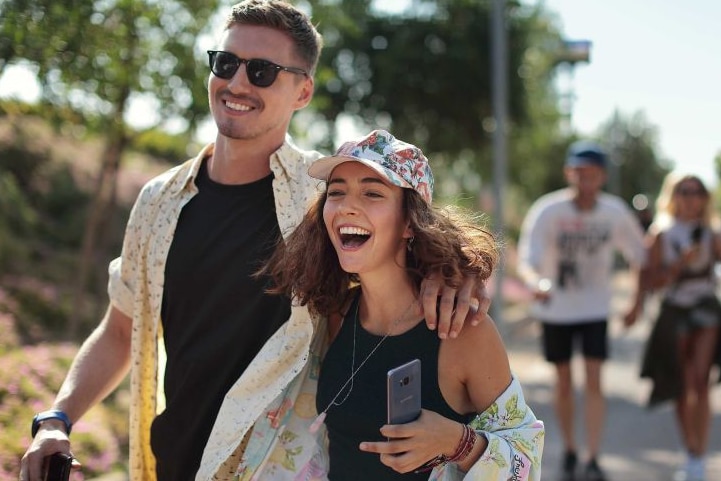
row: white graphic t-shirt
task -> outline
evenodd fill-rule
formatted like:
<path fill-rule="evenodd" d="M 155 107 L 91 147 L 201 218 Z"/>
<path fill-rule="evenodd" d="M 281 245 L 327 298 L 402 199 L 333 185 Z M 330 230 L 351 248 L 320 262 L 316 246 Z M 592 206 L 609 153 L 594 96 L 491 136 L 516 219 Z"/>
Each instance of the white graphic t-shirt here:
<path fill-rule="evenodd" d="M 581 211 L 574 205 L 571 189 L 564 189 L 546 195 L 538 199 L 531 208 L 522 226 L 519 244 L 519 261 L 521 270 L 528 268 L 538 273 L 540 277 L 550 280 L 550 297 L 548 301 L 534 303 L 532 314 L 544 322 L 563 324 L 607 319 L 610 310 L 611 288 L 610 284 L 615 263 L 614 254 L 619 251 L 629 264 L 637 266 L 645 262 L 645 252 L 640 224 L 623 200 L 609 194 L 601 193 L 593 210 Z"/>

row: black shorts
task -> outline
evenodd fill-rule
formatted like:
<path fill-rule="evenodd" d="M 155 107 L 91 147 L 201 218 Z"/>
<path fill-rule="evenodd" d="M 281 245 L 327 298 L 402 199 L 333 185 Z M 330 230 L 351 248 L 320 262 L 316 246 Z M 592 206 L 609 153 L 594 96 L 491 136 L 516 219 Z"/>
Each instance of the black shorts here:
<path fill-rule="evenodd" d="M 571 324 L 554 324 L 542 322 L 543 330 L 542 343 L 545 359 L 553 363 L 561 363 L 570 361 L 575 345 L 580 341 L 584 357 L 605 360 L 608 354 L 607 325 L 607 319 L 601 319 L 587 322 Z"/>

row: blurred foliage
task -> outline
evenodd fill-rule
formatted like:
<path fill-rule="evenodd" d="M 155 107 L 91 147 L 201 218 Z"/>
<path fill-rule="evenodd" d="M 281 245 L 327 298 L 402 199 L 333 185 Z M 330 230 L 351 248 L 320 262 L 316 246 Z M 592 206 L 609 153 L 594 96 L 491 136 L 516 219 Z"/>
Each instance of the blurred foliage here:
<path fill-rule="evenodd" d="M 17 349 L 17 335 L 13 335 L 15 323 L 11 315 L 0 310 L 0 364 L 4 367 L 0 372 L 0 430 L 3 434 L 0 438 L 0 480 L 18 479 L 20 460 L 31 440 L 29 424 L 34 414 L 50 406 L 77 351 L 77 346 L 68 344 L 41 344 L 21 349 Z M 84 418 L 75 424 L 73 430 L 73 448 L 83 465 L 83 475 L 90 478 L 106 474 L 114 470 L 124 470 L 128 453 L 127 441 L 128 387 L 125 383 L 107 402 L 90 410 Z M 0 288 L 0 297 L 4 294 Z"/>
<path fill-rule="evenodd" d="M 717 179 L 721 179 L 721 150 L 719 150 L 714 159 L 713 164 Z M 716 212 L 721 212 L 721 183 L 717 185 L 715 191 L 715 197 L 714 195 L 715 200 Z"/>
<path fill-rule="evenodd" d="M 369 0 L 300 0 L 295 3 L 309 12 L 323 35 L 325 45 L 316 77 L 316 93 L 310 108 L 298 113 L 292 125 L 293 135 L 306 144 L 328 152 L 341 142 L 341 119 L 351 119 L 361 131 L 377 126 L 391 129 L 397 136 L 422 146 L 439 175 L 438 198 L 478 207 L 492 184 L 491 136 L 495 128 L 491 106 L 491 0 L 410 0 L 406 11 L 390 14 L 380 2 Z M 117 107 L 118 92 L 150 99 L 162 119 L 183 118 L 188 121 L 188 131 L 177 136 L 164 136 L 158 128 L 130 135 L 132 146 L 175 161 L 188 155 L 185 151 L 198 120 L 207 114 L 205 58 L 198 51 L 197 35 L 208 33 L 209 19 L 218 14 L 218 2 L 183 1 L 161 2 L 101 2 L 77 1 L 61 6 L 47 0 L 13 0 L 2 3 L 0 9 L 6 16 L 1 29 L 17 41 L 0 44 L 0 66 L 22 58 L 35 64 L 47 97 L 65 114 L 83 112 L 83 117 L 92 116 L 89 127 L 108 127 L 103 115 Z M 563 44 L 558 18 L 541 3 L 534 6 L 507 0 L 509 107 L 508 178 L 512 197 L 528 202 L 563 182 L 562 167 L 566 148 L 573 134 L 562 129 L 558 94 L 553 85 Z"/>
<path fill-rule="evenodd" d="M 104 308 L 107 277 L 107 262 L 119 252 L 122 234 L 129 209 L 126 204 L 114 213 L 107 213 L 109 220 L 107 251 L 102 252 L 92 274 L 95 285 L 83 295 L 90 305 L 87 311 L 81 311 L 72 303 L 70 293 L 77 270 L 77 263 L 85 221 L 84 212 L 88 204 L 93 162 L 88 160 L 98 148 L 98 138 L 83 137 L 79 140 L 66 137 L 52 129 L 44 120 L 32 115 L 0 116 L 0 286 L 12 302 L 10 311 L 16 316 L 23 342 L 34 343 L 51 339 L 65 339 L 68 320 L 73 316 L 79 321 L 82 336 L 87 335 L 97 322 L 97 311 Z M 0 305 L 9 306 L 8 302 L 0 298 Z"/>
<path fill-rule="evenodd" d="M 402 13 L 391 15 L 374 6 L 372 1 L 342 0 L 310 0 L 313 17 L 326 41 L 318 71 L 313 108 L 330 124 L 322 132 L 335 133 L 335 123 L 340 117 L 353 118 L 362 130 L 377 126 L 389 129 L 399 137 L 422 146 L 435 168 L 445 179 L 438 187 L 440 197 L 470 200 L 474 205 L 483 185 L 490 185 L 492 176 L 491 135 L 495 127 L 492 119 L 490 1 L 450 0 L 416 0 Z M 558 50 L 561 40 L 554 18 L 539 6 L 531 7 L 509 1 L 507 10 L 509 79 L 509 178 L 512 183 L 524 182 L 528 176 L 545 192 L 544 177 L 536 174 L 547 170 L 541 161 L 534 165 L 528 159 L 545 159 L 554 149 L 560 116 L 552 83 Z M 323 149 L 332 150 L 333 137 L 326 134 Z M 303 122 L 300 131 L 309 123 Z"/>
<path fill-rule="evenodd" d="M 115 214 L 118 171 L 125 151 L 131 142 L 131 132 L 125 124 L 125 116 L 133 99 L 147 99 L 156 116 L 149 120 L 159 127 L 166 119 L 182 119 L 191 131 L 207 111 L 204 81 L 208 74 L 195 55 L 196 41 L 211 25 L 210 19 L 218 7 L 219 1 L 195 0 L 169 0 L 161 2 L 153 0 L 71 0 L 65 3 L 46 0 L 4 0 L 0 5 L 0 72 L 13 61 L 29 64 L 35 71 L 41 87 L 41 101 L 47 106 L 54 106 L 45 115 L 57 124 L 68 122 L 82 125 L 90 131 L 104 133 L 105 148 L 96 161 L 100 165 L 87 209 L 75 284 L 74 304 L 81 305 L 83 293 L 92 283 L 93 265 L 98 254 L 104 250 L 109 218 Z M 81 327 L 72 317 L 69 332 L 77 333 Z"/>
<path fill-rule="evenodd" d="M 157 119 L 184 118 L 191 127 L 208 112 L 204 82 L 208 74 L 194 53 L 198 35 L 208 32 L 209 20 L 221 2 L 202 0 L 170 0 L 166 1 L 112 0 L 107 1 L 75 0 L 60 2 L 49 0 L 4 0 L 0 5 L 0 73 L 9 64 L 22 60 L 30 63 L 35 70 L 42 87 L 43 100 L 61 108 L 53 110 L 57 114 L 80 115 L 90 129 L 101 131 L 107 128 L 107 119 L 122 115 L 130 98 L 148 95 L 157 111 Z M 65 121 L 67 117 L 59 117 L 55 121 Z"/>
<path fill-rule="evenodd" d="M 187 146 L 191 144 L 189 133 L 171 134 L 156 128 L 142 131 L 133 137 L 131 147 L 135 150 L 146 154 L 159 161 L 171 164 L 176 164 L 185 160 L 196 154 L 187 152 Z"/>
<path fill-rule="evenodd" d="M 598 133 L 598 138 L 608 151 L 610 159 L 609 178 L 607 185 L 607 190 L 620 196 L 630 202 L 636 194 L 645 194 L 652 204 L 654 202 L 666 174 L 672 170 L 672 164 L 670 160 L 660 157 L 658 153 L 658 132 L 656 127 L 649 122 L 643 112 L 637 112 L 631 115 L 624 115 L 616 111 L 612 117 L 601 124 Z"/>
<path fill-rule="evenodd" d="M 0 363 L 3 367 L 0 377 L 0 451 L 0 479 L 17 479 L 19 461 L 30 442 L 28 425 L 34 413 L 49 407 L 78 348 L 67 343 L 67 326 L 71 315 L 83 318 L 80 335 L 84 338 L 97 323 L 97 317 L 86 316 L 70 303 L 70 290 L 77 267 L 77 258 L 83 227 L 82 209 L 89 199 L 87 174 L 78 160 L 98 149 L 87 138 L 72 143 L 35 115 L 0 116 Z M 123 470 L 127 459 L 127 386 L 123 386 L 106 403 L 93 409 L 73 429 L 73 446 L 82 463 L 84 476 L 94 477 L 116 469 Z M 97 266 L 96 277 L 105 277 L 98 283 L 103 293 L 89 292 L 86 297 L 104 305 L 107 259 Z M 111 244 L 116 254 L 119 249 L 120 235 L 128 213 L 126 205 L 121 214 L 113 219 L 115 240 Z"/>
<path fill-rule="evenodd" d="M 48 151 L 43 152 L 36 150 L 40 142 L 23 139 L 21 135 L 16 142 L 8 144 L 0 143 L 0 270 L 6 274 L 23 271 L 36 262 L 45 260 L 45 256 L 63 249 L 77 249 L 78 234 L 82 231 L 82 219 L 78 218 L 77 211 L 87 200 L 87 195 L 78 189 L 68 172 L 67 165 L 55 164 L 51 162 L 52 157 Z"/>
<path fill-rule="evenodd" d="M 11 174 L 0 169 L 0 271 L 6 272 L 14 268 L 18 269 L 27 265 L 31 255 L 31 249 L 28 242 L 36 230 L 37 216 L 25 194 L 21 189 L 15 177 Z"/>

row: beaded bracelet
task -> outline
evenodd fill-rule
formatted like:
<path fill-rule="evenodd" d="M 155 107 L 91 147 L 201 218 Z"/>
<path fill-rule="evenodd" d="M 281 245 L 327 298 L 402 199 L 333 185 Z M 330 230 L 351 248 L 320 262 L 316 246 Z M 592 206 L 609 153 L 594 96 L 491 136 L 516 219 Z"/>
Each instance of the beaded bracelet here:
<path fill-rule="evenodd" d="M 466 459 L 473 449 L 476 442 L 477 436 L 474 430 L 469 425 L 463 425 L 464 431 L 457 447 L 453 455 L 449 456 L 441 454 L 430 460 L 422 465 L 413 472 L 418 473 L 429 471 L 436 467 L 450 462 L 455 463 L 461 462 Z"/>
<path fill-rule="evenodd" d="M 461 462 L 466 459 L 473 449 L 477 438 L 475 431 L 468 425 L 464 425 L 464 433 L 461 440 L 454 454 L 446 461 L 456 463 Z"/>

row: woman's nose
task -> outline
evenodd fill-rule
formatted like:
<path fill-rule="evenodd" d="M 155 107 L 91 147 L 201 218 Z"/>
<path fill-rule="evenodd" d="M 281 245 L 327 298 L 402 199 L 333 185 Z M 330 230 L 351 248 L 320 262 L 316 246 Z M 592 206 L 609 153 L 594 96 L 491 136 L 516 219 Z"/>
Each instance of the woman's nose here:
<path fill-rule="evenodd" d="M 346 195 L 341 202 L 339 208 L 339 212 L 346 214 L 356 214 L 358 211 L 358 203 L 354 196 L 350 195 Z"/>

